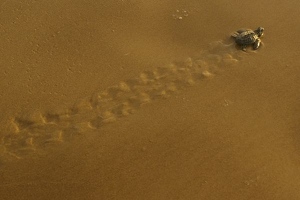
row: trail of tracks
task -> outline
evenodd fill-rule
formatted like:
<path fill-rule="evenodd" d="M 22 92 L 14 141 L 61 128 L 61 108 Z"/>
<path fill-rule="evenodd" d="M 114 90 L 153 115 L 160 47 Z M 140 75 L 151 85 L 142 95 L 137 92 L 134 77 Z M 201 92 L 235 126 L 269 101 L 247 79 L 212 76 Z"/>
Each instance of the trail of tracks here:
<path fill-rule="evenodd" d="M 20 116 L 16 116 L 11 119 L 11 124 L 14 128 L 14 131 L 1 135 L 0 146 L 0 161 L 4 162 L 14 159 L 21 159 L 36 153 L 42 152 L 45 146 L 70 141 L 73 136 L 91 129 L 99 129 L 104 125 L 115 121 L 122 117 L 129 115 L 135 112 L 144 104 L 149 103 L 161 98 L 171 97 L 173 93 L 175 93 L 189 86 L 197 85 L 198 82 L 215 76 L 227 66 L 239 63 L 238 51 L 232 45 L 226 45 L 222 41 L 218 41 L 211 44 L 211 49 L 203 51 L 197 58 L 188 58 L 184 61 L 171 64 L 167 66 L 158 67 L 151 70 L 142 72 L 139 76 L 133 79 L 121 81 L 118 85 L 112 86 L 103 91 L 96 92 L 78 102 L 72 107 L 57 111 L 50 111 L 46 113 L 37 112 L 29 113 Z"/>

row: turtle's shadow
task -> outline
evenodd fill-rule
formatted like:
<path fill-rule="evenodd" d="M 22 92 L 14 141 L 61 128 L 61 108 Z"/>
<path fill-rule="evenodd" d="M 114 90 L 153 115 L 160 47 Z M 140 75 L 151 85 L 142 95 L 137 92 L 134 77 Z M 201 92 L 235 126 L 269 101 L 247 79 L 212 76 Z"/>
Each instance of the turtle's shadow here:
<path fill-rule="evenodd" d="M 247 46 L 245 51 L 243 50 L 241 45 L 235 44 L 234 47 L 235 49 L 246 53 L 252 52 L 250 53 L 255 53 L 259 51 L 263 48 L 263 44 L 261 42 L 261 46 L 257 49 L 255 49 L 257 50 L 253 49 L 253 45 L 249 45 Z"/>
<path fill-rule="evenodd" d="M 263 42 L 261 42 L 261 46 L 257 49 L 255 49 L 257 50 L 253 49 L 253 45 L 251 45 L 251 44 L 246 47 L 246 51 L 243 50 L 241 45 L 236 44 L 234 38 L 230 37 L 225 41 L 228 43 L 233 44 L 234 48 L 237 50 L 247 53 L 252 52 L 250 53 L 255 53 L 259 51 L 263 48 L 264 48 L 264 46 Z"/>

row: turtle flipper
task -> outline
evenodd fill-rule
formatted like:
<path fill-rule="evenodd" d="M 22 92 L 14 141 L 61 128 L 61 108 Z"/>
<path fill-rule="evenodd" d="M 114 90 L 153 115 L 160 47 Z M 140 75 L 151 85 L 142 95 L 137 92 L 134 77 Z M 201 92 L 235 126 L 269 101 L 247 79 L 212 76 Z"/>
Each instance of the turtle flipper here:
<path fill-rule="evenodd" d="M 261 43 L 261 40 L 258 38 L 255 42 L 253 46 L 254 51 L 255 50 L 259 48 Z"/>
<path fill-rule="evenodd" d="M 235 32 L 230 35 L 235 38 L 240 34 L 238 32 Z"/>
<path fill-rule="evenodd" d="M 236 31 L 236 32 L 240 34 L 241 33 L 248 31 L 251 31 L 251 29 L 240 29 Z"/>
<path fill-rule="evenodd" d="M 242 50 L 246 52 L 247 45 L 242 45 L 241 48 L 242 46 Z"/>

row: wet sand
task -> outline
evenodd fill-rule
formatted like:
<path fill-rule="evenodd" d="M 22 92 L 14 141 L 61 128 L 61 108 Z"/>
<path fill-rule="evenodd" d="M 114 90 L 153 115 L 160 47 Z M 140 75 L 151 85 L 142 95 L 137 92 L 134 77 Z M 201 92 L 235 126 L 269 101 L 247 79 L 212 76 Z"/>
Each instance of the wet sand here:
<path fill-rule="evenodd" d="M 1 108 L 0 125 L 0 199 L 273 199 L 300 199 L 299 153 L 300 69 L 299 51 L 297 44 L 300 32 L 298 10 L 300 2 L 296 1 L 274 3 L 257 1 L 246 3 L 237 3 L 233 1 L 219 1 L 212 3 L 201 1 L 169 1 L 149 2 L 120 0 L 112 3 L 91 1 L 61 1 L 43 2 L 29 0 L 21 2 L 0 1 L 1 34 L 0 43 L 1 66 L 0 83 Z M 265 34 L 262 38 L 263 46 L 255 52 L 250 47 L 244 53 L 230 37 L 231 32 L 243 27 L 255 29 L 259 26 L 265 27 Z"/>

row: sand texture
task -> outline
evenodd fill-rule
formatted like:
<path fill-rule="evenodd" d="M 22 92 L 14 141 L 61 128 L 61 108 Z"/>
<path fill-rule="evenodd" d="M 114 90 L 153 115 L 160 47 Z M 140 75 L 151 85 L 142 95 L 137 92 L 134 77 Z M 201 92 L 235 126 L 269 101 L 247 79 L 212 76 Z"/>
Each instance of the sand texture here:
<path fill-rule="evenodd" d="M 82 134 L 92 129 L 99 129 L 104 125 L 115 121 L 119 118 L 129 115 L 135 112 L 143 105 L 157 99 L 170 97 L 173 93 L 177 93 L 187 87 L 195 85 L 199 81 L 203 79 L 211 78 L 229 66 L 237 64 L 238 60 L 233 57 L 236 51 L 233 45 L 227 45 L 219 41 L 211 44 L 211 49 L 206 51 L 201 52 L 197 59 L 187 58 L 183 63 L 175 63 L 162 67 L 155 68 L 151 70 L 142 72 L 138 78 L 131 79 L 124 81 L 103 91 L 93 93 L 90 97 L 78 100 L 72 107 L 59 110 L 55 110 L 49 111 L 44 114 L 38 111 L 27 112 L 12 118 L 10 124 L 13 131 L 7 133 L 2 138 L 2 159 L 13 157 L 20 159 L 28 154 L 37 153 L 50 143 L 59 143 L 70 140 L 75 134 Z M 219 54 L 213 54 L 216 50 Z"/>
<path fill-rule="evenodd" d="M 208 2 L 200 0 L 182 1 L 165 0 L 161 1 L 119 0 L 109 2 L 88 0 L 20 1 L 0 0 L 0 96 L 1 100 L 0 131 L 0 199 L 148 199 L 181 199 L 296 200 L 300 199 L 300 139 L 299 135 L 300 107 L 300 51 L 297 45 L 300 41 L 299 13 L 300 1 L 265 1 L 237 2 L 233 0 Z M 229 35 L 240 28 L 255 28 L 259 26 L 266 28 L 261 47 L 255 51 L 251 44 L 244 53 Z"/>

